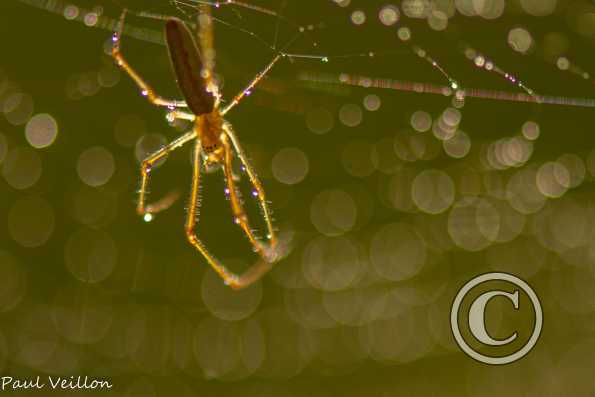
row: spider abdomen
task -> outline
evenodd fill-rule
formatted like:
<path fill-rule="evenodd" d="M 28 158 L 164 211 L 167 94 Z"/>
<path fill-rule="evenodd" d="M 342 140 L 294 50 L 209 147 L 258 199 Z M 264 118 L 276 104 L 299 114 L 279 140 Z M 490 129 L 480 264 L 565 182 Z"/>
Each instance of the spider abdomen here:
<path fill-rule="evenodd" d="M 193 37 L 192 33 L 183 21 L 172 17 L 167 20 L 165 27 L 165 34 L 171 61 L 178 85 L 184 96 L 188 106 L 193 113 L 198 116 L 203 114 L 207 114 L 212 112 L 215 106 L 215 98 L 213 94 L 207 90 L 207 83 L 201 74 L 203 68 L 203 64 L 198 47 Z"/>

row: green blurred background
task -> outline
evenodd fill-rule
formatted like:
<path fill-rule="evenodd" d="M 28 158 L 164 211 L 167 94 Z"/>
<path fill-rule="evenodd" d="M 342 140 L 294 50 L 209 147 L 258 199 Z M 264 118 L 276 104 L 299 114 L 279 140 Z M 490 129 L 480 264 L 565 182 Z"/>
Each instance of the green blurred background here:
<path fill-rule="evenodd" d="M 167 125 L 164 110 L 151 106 L 109 57 L 113 24 L 122 6 L 195 20 L 193 8 L 165 1 L 0 1 L 0 193 L 0 372 L 1 376 L 80 375 L 111 379 L 114 390 L 94 393 L 128 396 L 239 395 L 243 396 L 542 395 L 594 395 L 595 299 L 594 113 L 593 108 L 508 102 L 339 85 L 341 73 L 449 86 L 449 82 L 412 48 L 420 46 L 462 87 L 522 93 L 521 89 L 486 68 L 486 58 L 541 95 L 588 98 L 593 96 L 595 8 L 592 2 L 555 0 L 409 1 L 261 1 L 250 3 L 282 12 L 286 21 L 240 7 L 223 6 L 214 11 L 217 69 L 225 98 L 231 98 L 274 56 L 254 35 L 270 43 L 286 43 L 302 24 L 307 30 L 287 51 L 294 53 L 328 55 L 328 62 L 312 59 L 285 60 L 228 116 L 265 185 L 282 239 L 291 247 L 289 254 L 261 283 L 239 293 L 227 289 L 185 240 L 185 198 L 147 224 L 134 213 L 140 159 L 188 129 L 188 124 Z M 474 362 L 457 348 L 449 328 L 450 305 L 458 289 L 470 278 L 488 271 L 507 271 L 529 281 L 541 299 L 546 321 L 539 344 L 526 358 L 507 367 L 491 367 Z M 254 261 L 249 244 L 233 223 L 220 172 L 204 177 L 198 236 L 233 269 L 240 270 Z M 179 97 L 161 35 L 162 23 L 131 17 L 121 48 L 132 64 L 164 96 Z M 174 153 L 152 173 L 152 198 L 177 188 L 187 196 L 191 174 L 189 145 Z M 488 329 L 502 339 L 524 324 L 518 334 L 526 336 L 531 313 L 511 311 L 509 301 L 495 301 L 488 307 Z M 257 204 L 246 199 L 250 217 L 258 219 Z M 93 395 L 91 390 L 53 393 Z"/>

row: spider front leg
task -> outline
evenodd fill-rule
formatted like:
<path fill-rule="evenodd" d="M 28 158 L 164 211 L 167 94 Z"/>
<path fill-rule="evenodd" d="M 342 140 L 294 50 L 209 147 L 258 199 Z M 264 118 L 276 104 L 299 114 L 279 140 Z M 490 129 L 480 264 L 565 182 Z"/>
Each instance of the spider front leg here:
<path fill-rule="evenodd" d="M 247 236 L 254 249 L 266 262 L 273 263 L 279 260 L 282 254 L 278 249 L 278 240 L 273 226 L 270 212 L 266 200 L 265 192 L 259 179 L 246 157 L 229 123 L 225 122 L 223 126 L 224 133 L 221 140 L 225 149 L 224 168 L 227 187 L 226 192 L 230 197 L 230 202 L 234 216 L 234 220 L 242 229 Z M 232 170 L 232 163 L 234 150 L 247 174 L 254 190 L 251 193 L 257 200 L 262 211 L 266 226 L 267 234 L 264 242 L 256 237 L 250 225 L 237 191 Z"/>
<path fill-rule="evenodd" d="M 179 192 L 175 190 L 169 193 L 163 198 L 151 204 L 145 204 L 147 193 L 147 189 L 151 170 L 155 163 L 167 156 L 168 154 L 196 137 L 195 131 L 190 131 L 150 155 L 142 162 L 141 169 L 141 184 L 137 207 L 137 213 L 142 216 L 149 222 L 152 218 L 152 214 L 162 211 L 170 207 L 179 197 Z"/>
<path fill-rule="evenodd" d="M 123 69 L 134 81 L 141 91 L 141 94 L 147 98 L 151 103 L 157 106 L 161 106 L 170 108 L 187 107 L 187 105 L 185 101 L 166 99 L 156 94 L 152 88 L 129 64 L 121 53 L 120 48 L 121 38 L 124 26 L 124 22 L 127 11 L 125 8 L 120 17 L 118 30 L 114 34 L 112 39 L 113 45 L 111 53 L 117 65 Z"/>

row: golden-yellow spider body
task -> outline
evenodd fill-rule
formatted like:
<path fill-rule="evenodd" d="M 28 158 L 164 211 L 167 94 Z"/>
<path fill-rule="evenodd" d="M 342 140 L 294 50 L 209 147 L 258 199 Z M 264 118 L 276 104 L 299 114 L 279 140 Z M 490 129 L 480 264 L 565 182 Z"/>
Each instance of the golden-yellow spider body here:
<path fill-rule="evenodd" d="M 200 50 L 191 31 L 182 20 L 172 17 L 165 17 L 165 36 L 172 66 L 178 85 L 185 101 L 166 99 L 158 95 L 130 65 L 121 53 L 120 45 L 126 11 L 122 12 L 119 27 L 113 37 L 112 55 L 116 62 L 132 79 L 146 98 L 154 105 L 168 108 L 168 120 L 182 119 L 192 121 L 192 129 L 162 148 L 151 154 L 141 164 L 141 185 L 138 199 L 137 212 L 147 220 L 152 219 L 153 214 L 168 208 L 176 199 L 171 195 L 150 204 L 146 203 L 148 184 L 152 166 L 171 152 L 191 141 L 195 141 L 193 156 L 193 171 L 189 205 L 184 229 L 188 240 L 205 258 L 226 284 L 233 288 L 244 288 L 261 278 L 282 256 L 262 185 L 243 151 L 230 123 L 224 119 L 225 114 L 239 103 L 258 83 L 284 54 L 278 54 L 252 81 L 248 87 L 235 96 L 224 108 L 220 108 L 221 96 L 213 75 L 212 24 L 208 7 L 204 6 L 199 21 L 198 36 L 201 46 Z M 197 235 L 196 230 L 200 202 L 199 197 L 201 166 L 206 169 L 221 167 L 226 183 L 225 194 L 229 197 L 235 224 L 241 227 L 260 259 L 242 275 L 237 275 L 228 270 L 219 260 L 208 251 Z M 232 163 L 235 155 L 239 159 L 253 187 L 252 195 L 257 199 L 265 221 L 267 232 L 263 239 L 258 238 L 250 225 L 236 186 L 236 178 L 232 170 Z"/>

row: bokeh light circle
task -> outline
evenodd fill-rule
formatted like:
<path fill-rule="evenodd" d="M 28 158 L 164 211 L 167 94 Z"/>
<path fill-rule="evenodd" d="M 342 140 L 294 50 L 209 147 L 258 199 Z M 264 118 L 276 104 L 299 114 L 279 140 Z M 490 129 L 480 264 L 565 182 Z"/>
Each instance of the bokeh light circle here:
<path fill-rule="evenodd" d="M 517 27 L 510 30 L 508 34 L 508 42 L 511 48 L 516 51 L 524 54 L 530 50 L 533 45 L 533 39 L 530 33 L 525 29 L 521 27 Z"/>
<path fill-rule="evenodd" d="M 0 312 L 4 313 L 14 309 L 22 300 L 25 296 L 27 291 L 27 278 L 24 269 L 17 259 L 17 258 L 8 252 L 0 250 L 0 278 L 2 281 L 2 288 L 0 291 Z"/>
<path fill-rule="evenodd" d="M 28 248 L 32 248 L 41 246 L 47 242 L 53 233 L 55 224 L 55 218 L 54 211 L 49 202 L 42 198 L 35 196 L 29 196 L 20 199 L 13 205 L 8 214 L 8 227 L 11 237 L 22 246 Z"/>
<path fill-rule="evenodd" d="M 445 211 L 453 203 L 455 196 L 455 188 L 451 177 L 443 171 L 437 170 L 426 170 L 417 175 L 413 182 L 412 191 L 412 199 L 421 211 L 431 214 L 437 214 Z"/>
<path fill-rule="evenodd" d="M 449 156 L 458 159 L 466 157 L 469 152 L 471 148 L 471 140 L 467 134 L 463 131 L 459 130 L 451 138 L 447 140 L 442 142 L 444 150 Z"/>
<path fill-rule="evenodd" d="M 423 111 L 417 111 L 412 114 L 410 122 L 411 126 L 418 132 L 424 132 L 429 131 L 432 126 L 432 118 L 427 112 Z"/>
<path fill-rule="evenodd" d="M 80 281 L 88 283 L 95 283 L 105 280 L 113 271 L 117 263 L 118 255 L 118 250 L 114 240 L 107 232 L 84 228 L 83 227 L 69 237 L 65 247 L 65 261 L 67 268 L 74 277 Z"/>
<path fill-rule="evenodd" d="M 362 123 L 363 115 L 362 109 L 358 105 L 352 104 L 346 104 L 341 107 L 339 111 L 339 120 L 346 126 L 351 127 L 355 127 Z"/>
<path fill-rule="evenodd" d="M 88 344 L 97 342 L 105 336 L 113 320 L 113 309 L 109 298 L 105 292 L 99 290 L 93 289 L 87 285 L 80 285 L 75 288 L 59 290 L 54 299 L 52 307 L 52 318 L 57 330 L 66 340 L 79 344 Z"/>
<path fill-rule="evenodd" d="M 96 146 L 87 149 L 81 153 L 77 161 L 77 172 L 81 180 L 86 184 L 93 187 L 101 186 L 107 183 L 113 175 L 115 171 L 115 160 L 112 154 L 106 149 L 100 146 Z"/>
<path fill-rule="evenodd" d="M 400 14 L 399 9 L 395 6 L 391 5 L 387 5 L 382 7 L 380 11 L 378 16 L 381 23 L 386 26 L 391 26 L 398 22 Z"/>
<path fill-rule="evenodd" d="M 27 147 L 17 147 L 10 150 L 2 164 L 2 173 L 7 183 L 14 188 L 21 190 L 29 188 L 36 184 L 40 178 L 42 173 L 42 162 L 40 157 L 34 149 Z"/>
<path fill-rule="evenodd" d="M 44 113 L 33 116 L 27 123 L 25 129 L 25 136 L 30 145 L 38 149 L 50 146 L 56 139 L 58 132 L 58 125 L 55 119 L 50 114 Z"/>
<path fill-rule="evenodd" d="M 304 180 L 309 170 L 309 160 L 305 153 L 300 149 L 292 147 L 280 149 L 274 156 L 271 164 L 273 176 L 280 182 L 289 185 L 294 185 Z"/>
<path fill-rule="evenodd" d="M 328 110 L 321 107 L 308 110 L 305 119 L 307 127 L 310 131 L 316 134 L 324 134 L 330 131 L 334 126 L 335 121 L 332 113 Z"/>
<path fill-rule="evenodd" d="M 420 272 L 426 262 L 428 253 L 426 243 L 412 226 L 402 223 L 392 223 L 384 226 L 373 235 L 370 245 L 370 260 L 379 275 L 388 280 L 395 281 L 401 281 L 406 280 L 414 276 Z"/>
<path fill-rule="evenodd" d="M 230 373 L 240 365 L 241 357 L 241 341 L 239 337 L 239 324 L 226 321 L 209 316 L 203 319 L 196 328 L 194 340 L 194 354 L 207 379 L 221 378 Z"/>
<path fill-rule="evenodd" d="M 351 230 L 355 225 L 357 218 L 358 209 L 354 199 L 347 192 L 338 189 L 324 190 L 315 197 L 310 206 L 310 219 L 312 223 L 319 232 L 328 236 L 334 236 L 342 234 Z"/>
<path fill-rule="evenodd" d="M 351 19 L 352 23 L 356 25 L 360 25 L 364 24 L 366 20 L 366 16 L 364 12 L 360 10 L 355 10 L 357 11 L 353 11 L 351 15 Z"/>
<path fill-rule="evenodd" d="M 262 299 L 262 288 L 261 283 L 257 283 L 247 288 L 237 291 L 232 289 L 225 285 L 221 279 L 215 272 L 209 269 L 204 273 L 201 285 L 201 295 L 206 307 L 212 315 L 222 320 L 229 321 L 238 321 L 248 317 L 256 311 Z"/>
<path fill-rule="evenodd" d="M 375 111 L 379 110 L 381 105 L 381 101 L 379 97 L 378 96 L 374 94 L 370 94 L 365 97 L 363 101 L 363 104 L 366 110 L 371 111 Z"/>
<path fill-rule="evenodd" d="M 351 240 L 343 236 L 333 237 L 328 237 L 320 236 L 310 241 L 304 250 L 302 261 L 302 266 L 305 277 L 313 287 L 333 291 L 341 290 L 350 286 L 356 279 L 359 273 L 361 264 L 358 248 Z"/>

